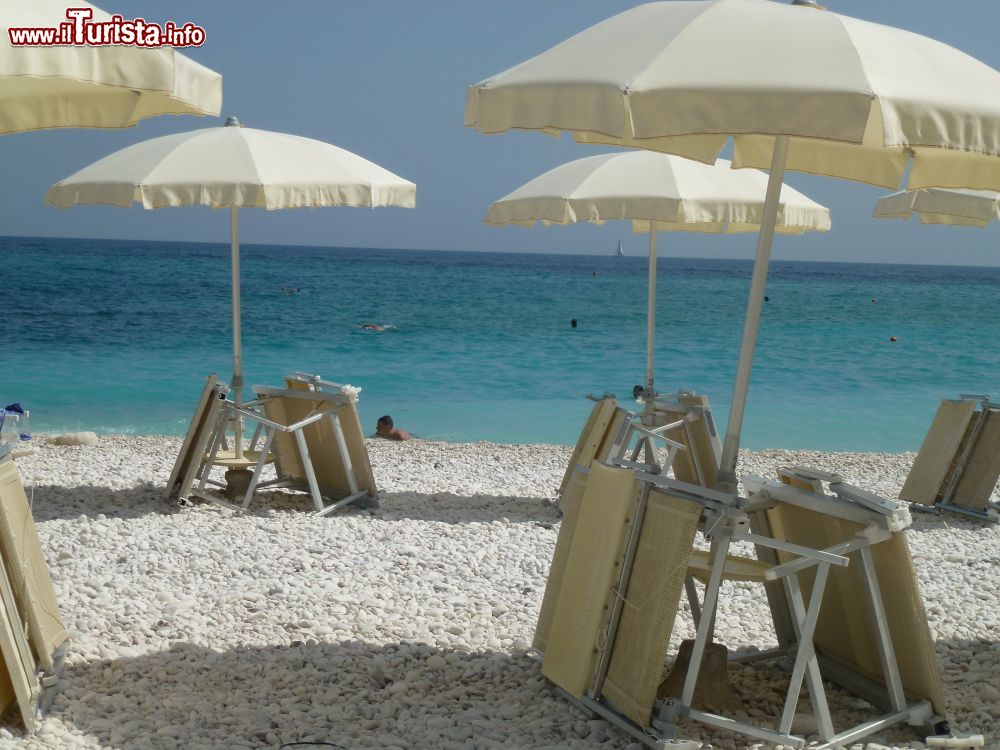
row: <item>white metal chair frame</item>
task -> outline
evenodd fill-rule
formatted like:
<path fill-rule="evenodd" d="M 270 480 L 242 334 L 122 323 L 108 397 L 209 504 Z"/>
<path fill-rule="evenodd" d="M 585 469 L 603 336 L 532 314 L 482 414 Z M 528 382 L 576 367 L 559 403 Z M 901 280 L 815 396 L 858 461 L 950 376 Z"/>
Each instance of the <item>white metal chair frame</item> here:
<path fill-rule="evenodd" d="M 841 747 L 900 722 L 947 732 L 947 725 L 926 700 L 909 702 L 905 697 L 871 549 L 912 523 L 906 507 L 842 482 L 840 477 L 800 467 L 795 470 L 805 478 L 829 481 L 832 495 L 811 493 L 785 485 L 744 478 L 750 499 L 665 477 L 663 473 L 683 446 L 662 436 L 685 420 L 653 429 L 631 420 L 616 441 L 619 455 L 608 463 L 632 469 L 641 486 L 627 539 L 624 558 L 613 593 L 607 628 L 592 689 L 580 699 L 563 692 L 572 702 L 620 727 L 648 746 L 698 750 L 701 742 L 679 739 L 677 722 L 683 717 L 788 747 L 803 748 L 807 740 L 790 732 L 802 686 L 807 686 L 821 742 L 815 750 Z M 699 528 L 710 543 L 709 561 L 711 570 L 701 603 L 690 572 L 685 583 L 696 627 L 696 635 L 681 694 L 656 702 L 651 723 L 654 734 L 623 715 L 603 697 L 603 690 L 650 490 L 655 487 L 704 506 Z M 786 594 L 793 630 L 792 642 L 767 651 L 729 660 L 746 662 L 794 656 L 790 684 L 776 730 L 695 708 L 692 704 L 707 644 L 711 641 L 727 556 L 733 541 L 748 541 L 760 549 L 796 554 L 796 559 L 780 564 L 775 557 L 763 573 L 764 581 L 781 583 Z M 848 566 L 852 560 L 860 561 L 867 586 L 885 686 L 816 653 L 813 640 L 830 566 Z M 750 515 L 773 506 L 778 501 L 865 525 L 863 533 L 825 549 L 813 549 L 751 531 Z M 837 733 L 834 728 L 823 683 L 824 676 L 887 711 L 884 715 Z M 809 601 L 805 602 L 798 574 L 815 567 L 815 576 Z M 667 460 L 661 465 L 655 458 L 654 439 L 666 442 Z M 647 462 L 637 462 L 641 449 L 647 450 Z"/>
<path fill-rule="evenodd" d="M 680 404 L 679 398 L 689 392 L 680 391 L 670 395 L 657 394 L 651 402 L 647 402 L 643 412 L 628 412 L 628 418 L 616 438 L 612 447 L 610 464 L 617 466 L 659 474 L 669 469 L 679 451 L 687 451 L 694 441 L 690 426 L 696 419 L 704 419 L 707 423 L 716 465 L 721 455 L 721 446 L 710 408 Z M 657 418 L 668 405 L 671 414 L 681 411 L 686 412 L 682 418 L 656 426 Z M 697 452 L 692 452 L 692 462 L 701 485 L 706 485 L 705 472 Z M 665 437 L 666 433 L 678 428 L 684 429 L 686 445 Z M 656 446 L 656 441 L 662 441 L 668 454 L 661 461 Z M 644 455 L 644 462 L 639 462 L 639 455 Z"/>

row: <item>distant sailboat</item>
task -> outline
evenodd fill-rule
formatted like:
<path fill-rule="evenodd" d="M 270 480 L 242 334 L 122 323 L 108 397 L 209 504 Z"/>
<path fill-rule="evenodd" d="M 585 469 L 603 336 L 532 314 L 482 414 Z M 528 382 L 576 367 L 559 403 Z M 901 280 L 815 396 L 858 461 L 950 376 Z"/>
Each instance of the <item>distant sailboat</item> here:
<path fill-rule="evenodd" d="M 615 254 L 616 257 L 623 257 L 624 255 L 621 241 L 618 242 L 617 250 Z"/>

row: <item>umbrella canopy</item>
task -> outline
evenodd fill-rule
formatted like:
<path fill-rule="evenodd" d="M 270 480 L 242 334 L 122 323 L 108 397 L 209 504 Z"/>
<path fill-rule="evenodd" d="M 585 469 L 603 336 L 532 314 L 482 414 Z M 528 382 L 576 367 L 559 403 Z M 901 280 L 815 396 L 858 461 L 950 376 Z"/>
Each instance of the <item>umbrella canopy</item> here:
<path fill-rule="evenodd" d="M 150 210 L 169 206 L 254 207 L 273 209 L 328 206 L 382 207 L 387 206 L 415 207 L 415 185 L 355 154 L 322 141 L 286 134 L 243 127 L 232 117 L 225 127 L 215 127 L 155 138 L 124 148 L 90 165 L 53 186 L 46 195 L 46 201 L 61 208 L 79 204 L 105 204 L 128 207 L 135 202 Z"/>
<path fill-rule="evenodd" d="M 232 383 L 236 404 L 240 405 L 243 383 L 240 320 L 240 286 L 238 208 L 243 207 L 283 208 L 333 206 L 385 206 L 414 207 L 416 186 L 375 164 L 345 150 L 317 140 L 242 127 L 237 119 L 230 117 L 224 126 L 147 140 L 111 154 L 54 185 L 47 193 L 46 201 L 61 208 L 79 204 L 106 204 L 128 207 L 135 201 L 147 208 L 199 205 L 231 208 L 232 311 L 234 369 Z M 243 449 L 238 433 L 236 447 L 238 455 Z"/>
<path fill-rule="evenodd" d="M 0 46 L 0 133 L 67 127 L 121 128 L 136 124 L 141 119 L 162 114 L 218 115 L 221 107 L 222 79 L 220 75 L 168 47 L 146 48 L 127 46 L 12 46 L 8 34 L 4 34 Z M 0 15 L 3 28 L 52 28 L 67 23 L 67 3 L 61 0 L 19 0 L 4 3 Z M 109 21 L 112 15 L 85 2 L 72 2 L 71 8 L 91 8 L 94 21 Z"/>
<path fill-rule="evenodd" d="M 826 11 L 763 0 L 694 0 L 686 2 L 658 2 L 635 7 L 584 31 L 532 59 L 469 88 L 464 122 L 482 132 L 496 133 L 514 129 L 569 131 L 586 140 L 653 148 L 712 163 L 731 135 L 735 166 L 768 168 L 776 135 L 790 138 L 785 168 L 897 187 L 912 156 L 908 187 L 941 186 L 1000 190 L 1000 73 L 960 51 L 920 35 Z"/>
<path fill-rule="evenodd" d="M 646 383 L 643 395 L 647 412 L 652 410 L 655 399 L 653 360 L 655 321 L 656 241 L 657 231 L 690 231 L 706 233 L 738 233 L 758 230 L 762 218 L 768 177 L 757 170 L 732 171 L 729 161 L 720 160 L 713 166 L 667 154 L 643 151 L 597 155 L 569 162 L 540 175 L 490 206 L 484 222 L 493 226 L 516 225 L 529 227 L 539 220 L 546 226 L 584 221 L 599 224 L 609 220 L 632 220 L 634 232 L 649 232 Z M 782 184 L 776 231 L 790 234 L 830 230 L 829 210 L 791 188 Z"/>
<path fill-rule="evenodd" d="M 879 199 L 873 215 L 878 218 L 892 218 L 907 219 L 914 214 L 919 215 L 921 223 L 984 227 L 1000 218 L 1000 193 L 989 191 L 923 188 L 918 190 L 898 192 Z"/>
<path fill-rule="evenodd" d="M 730 137 L 734 144 L 734 166 L 769 168 L 769 182 L 721 466 L 722 486 L 736 489 L 735 466 L 783 173 L 786 168 L 896 187 L 909 166 L 908 185 L 1000 190 L 1000 73 L 960 51 L 923 36 L 813 8 L 779 4 L 770 0 L 694 0 L 641 5 L 585 30 L 548 51 L 469 88 L 464 123 L 488 134 L 517 129 L 572 132 L 578 140 L 641 147 L 712 162 Z"/>
<path fill-rule="evenodd" d="M 657 231 L 690 231 L 706 233 L 734 233 L 759 231 L 768 176 L 757 170 L 732 171 L 729 161 L 721 159 L 710 165 L 666 154 L 647 151 L 627 151 L 586 157 L 559 166 L 535 178 L 490 206 L 484 223 L 497 226 L 510 225 L 532 226 L 537 220 L 546 225 L 582 222 L 603 223 L 609 220 L 631 220 L 635 232 L 650 232 L 651 222 L 655 222 Z M 791 234 L 830 229 L 829 211 L 789 186 L 783 184 L 780 195 L 779 212 L 775 232 Z"/>

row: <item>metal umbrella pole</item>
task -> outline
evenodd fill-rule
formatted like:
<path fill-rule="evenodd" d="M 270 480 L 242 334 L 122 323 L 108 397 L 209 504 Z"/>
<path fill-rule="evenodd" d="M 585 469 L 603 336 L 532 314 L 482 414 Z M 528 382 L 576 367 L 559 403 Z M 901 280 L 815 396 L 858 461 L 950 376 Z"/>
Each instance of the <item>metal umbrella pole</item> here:
<path fill-rule="evenodd" d="M 647 347 L 645 388 L 643 392 L 644 400 L 644 413 L 647 417 L 652 414 L 655 402 L 654 377 L 655 308 L 656 292 L 656 222 L 651 220 L 649 232 L 648 287 L 647 310 Z"/>
<path fill-rule="evenodd" d="M 758 332 L 767 275 L 789 143 L 788 136 L 777 136 L 774 144 L 764 206 L 764 214 L 760 229 L 738 365 L 720 465 L 718 484 L 720 489 L 735 493 L 737 488 L 736 466 L 753 356 Z"/>
<path fill-rule="evenodd" d="M 233 373 L 232 380 L 233 398 L 236 409 L 240 408 L 242 404 L 243 375 L 241 341 L 240 270 L 239 241 L 238 207 L 234 205 L 231 209 L 231 262 L 232 308 L 233 355 Z M 243 459 L 243 417 L 235 412 L 234 426 L 235 434 L 234 452 L 237 459 Z"/>

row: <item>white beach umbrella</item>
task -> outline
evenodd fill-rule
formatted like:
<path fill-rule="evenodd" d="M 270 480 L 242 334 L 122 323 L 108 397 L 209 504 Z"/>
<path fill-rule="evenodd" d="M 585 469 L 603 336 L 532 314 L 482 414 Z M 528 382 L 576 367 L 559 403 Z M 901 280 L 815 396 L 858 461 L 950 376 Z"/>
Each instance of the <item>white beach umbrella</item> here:
<path fill-rule="evenodd" d="M 247 207 L 273 209 L 330 206 L 380 207 L 384 206 L 415 207 L 416 186 L 362 157 L 332 145 L 308 138 L 242 127 L 237 119 L 232 117 L 222 126 L 152 139 L 115 152 L 54 185 L 46 195 L 47 202 L 63 208 L 80 204 L 105 204 L 128 207 L 134 202 L 148 209 L 170 206 L 206 205 L 216 208 L 230 208 L 231 230 L 233 360 L 232 386 L 237 407 L 241 402 L 243 383 L 240 318 L 240 282 L 238 208 Z M 243 451 L 239 438 L 236 444 L 237 453 Z"/>
<path fill-rule="evenodd" d="M 66 9 L 91 9 L 94 22 L 110 21 L 111 15 L 85 2 L 58 0 L 7 0 L 0 9 L 3 38 L 0 42 L 0 133 L 67 127 L 121 128 L 133 125 L 144 118 L 162 114 L 220 114 L 223 81 L 220 75 L 177 52 L 172 47 L 144 48 L 129 46 L 12 46 L 8 30 L 12 28 L 54 28 L 70 22 Z"/>
<path fill-rule="evenodd" d="M 469 88 L 464 122 L 487 134 L 519 129 L 572 132 L 578 140 L 663 150 L 712 163 L 729 137 L 734 143 L 734 166 L 769 168 L 770 176 L 721 467 L 723 485 L 735 489 L 735 466 L 778 202 L 778 190 L 786 168 L 896 187 L 909 166 L 908 187 L 951 187 L 1000 190 L 1000 73 L 960 51 L 917 34 L 820 10 L 763 0 L 692 0 L 645 4 L 608 19 L 529 60 Z"/>
<path fill-rule="evenodd" d="M 984 227 L 1000 219 L 1000 193 L 992 191 L 926 188 L 898 192 L 879 199 L 873 214 L 876 218 L 893 218 L 906 219 L 915 214 L 919 216 L 921 223 Z"/>
<path fill-rule="evenodd" d="M 634 231 L 649 233 L 645 407 L 650 409 L 655 398 L 653 366 L 656 282 L 656 232 L 661 231 L 688 231 L 706 233 L 734 233 L 758 231 L 763 217 L 768 176 L 756 170 L 733 171 L 726 159 L 710 165 L 677 156 L 641 150 L 597 155 L 569 162 L 539 176 L 491 205 L 484 222 L 494 226 L 516 225 L 530 227 L 537 221 L 547 225 L 586 222 L 601 224 L 609 220 L 632 220 Z M 792 188 L 782 184 L 775 231 L 788 234 L 830 230 L 829 211 Z"/>

